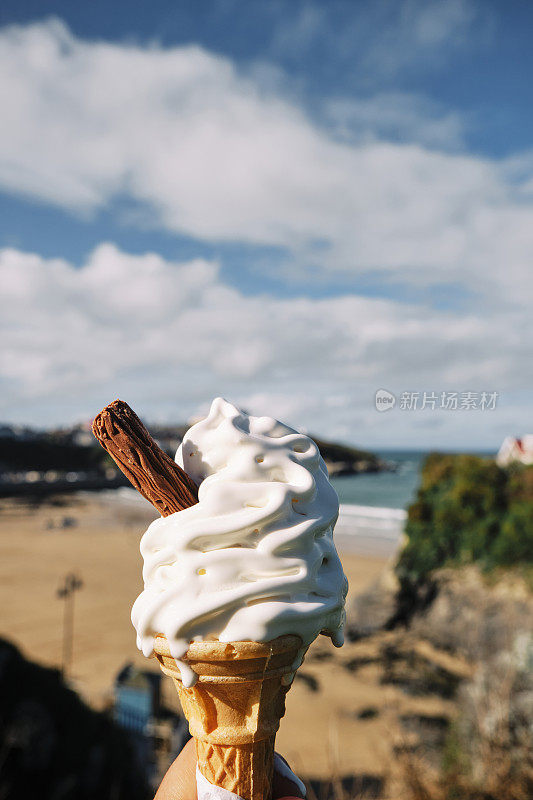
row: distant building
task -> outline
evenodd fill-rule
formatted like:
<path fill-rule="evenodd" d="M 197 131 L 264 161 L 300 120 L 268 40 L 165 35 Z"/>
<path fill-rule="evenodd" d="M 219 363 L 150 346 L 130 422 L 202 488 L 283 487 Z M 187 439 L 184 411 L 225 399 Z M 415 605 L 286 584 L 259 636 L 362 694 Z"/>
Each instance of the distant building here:
<path fill-rule="evenodd" d="M 156 786 L 170 762 L 180 751 L 189 737 L 187 722 L 184 718 L 164 706 L 161 696 L 162 673 L 142 670 L 129 663 L 124 666 L 115 679 L 114 694 L 114 718 L 118 725 L 127 731 L 137 756 L 149 780 Z"/>
<path fill-rule="evenodd" d="M 516 438 L 511 436 L 506 437 L 501 446 L 496 459 L 499 466 L 507 466 L 515 461 L 527 465 L 533 464 L 533 434 L 528 434 L 520 438 Z"/>
<path fill-rule="evenodd" d="M 149 731 L 150 725 L 155 709 L 156 697 L 159 687 L 154 691 L 155 687 L 145 673 L 128 663 L 116 677 L 114 691 L 114 719 L 128 734 L 135 751 L 137 760 L 141 765 L 147 777 L 151 778 L 155 768 L 155 756 Z"/>
<path fill-rule="evenodd" d="M 160 676 L 155 673 L 149 673 L 136 669 L 129 663 L 121 670 L 115 681 L 115 696 L 114 717 L 117 723 L 123 728 L 140 733 L 145 733 L 152 717 L 157 714 L 159 702 L 159 690 Z"/>
<path fill-rule="evenodd" d="M 71 437 L 72 443 L 78 446 L 85 447 L 90 447 L 94 446 L 94 436 L 91 432 L 86 430 L 82 428 L 78 428 L 73 431 Z"/>

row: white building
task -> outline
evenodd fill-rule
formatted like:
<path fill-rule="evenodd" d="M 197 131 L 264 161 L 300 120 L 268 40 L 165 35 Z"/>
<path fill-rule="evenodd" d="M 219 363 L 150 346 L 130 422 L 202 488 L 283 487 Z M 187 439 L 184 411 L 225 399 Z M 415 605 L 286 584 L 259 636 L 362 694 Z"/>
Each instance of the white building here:
<path fill-rule="evenodd" d="M 501 446 L 496 459 L 499 466 L 507 466 L 511 463 L 517 461 L 527 465 L 533 464 L 533 434 L 529 434 L 519 438 L 512 437 L 510 436 L 506 437 Z"/>

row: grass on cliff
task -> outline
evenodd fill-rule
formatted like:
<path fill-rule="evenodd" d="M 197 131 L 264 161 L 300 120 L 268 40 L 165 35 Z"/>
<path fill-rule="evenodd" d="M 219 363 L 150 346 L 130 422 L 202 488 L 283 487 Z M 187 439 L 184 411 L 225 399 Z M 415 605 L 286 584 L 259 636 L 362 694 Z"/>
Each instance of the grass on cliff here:
<path fill-rule="evenodd" d="M 516 568 L 533 586 L 533 466 L 515 464 L 508 468 L 501 468 L 492 460 L 469 455 L 446 455 L 435 453 L 428 456 L 423 467 L 421 484 L 416 500 L 409 508 L 406 532 L 407 542 L 398 560 L 397 571 L 401 586 L 401 599 L 404 611 L 426 599 L 431 599 L 431 571 L 446 565 L 461 565 L 476 563 L 486 572 L 502 569 Z"/>

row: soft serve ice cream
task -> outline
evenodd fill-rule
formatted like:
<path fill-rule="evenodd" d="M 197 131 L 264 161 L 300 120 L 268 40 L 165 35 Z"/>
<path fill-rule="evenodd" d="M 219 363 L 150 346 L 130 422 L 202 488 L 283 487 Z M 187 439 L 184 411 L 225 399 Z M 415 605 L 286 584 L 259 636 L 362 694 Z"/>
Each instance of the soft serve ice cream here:
<path fill-rule="evenodd" d="M 191 641 L 217 639 L 223 642 L 244 641 L 268 641 L 285 634 L 297 634 L 302 640 L 300 663 L 309 644 L 322 632 L 330 636 L 336 647 L 343 643 L 344 605 L 348 585 L 333 541 L 333 528 L 338 517 L 339 503 L 316 444 L 310 438 L 269 417 L 249 416 L 221 398 L 216 398 L 207 417 L 190 428 L 176 454 L 176 461 L 199 486 L 199 503 L 152 523 L 142 538 L 144 590 L 133 605 L 132 620 L 137 632 L 137 644 L 147 657 L 152 653 L 155 633 L 165 634 L 186 686 L 192 685 L 196 677 L 183 659 Z"/>

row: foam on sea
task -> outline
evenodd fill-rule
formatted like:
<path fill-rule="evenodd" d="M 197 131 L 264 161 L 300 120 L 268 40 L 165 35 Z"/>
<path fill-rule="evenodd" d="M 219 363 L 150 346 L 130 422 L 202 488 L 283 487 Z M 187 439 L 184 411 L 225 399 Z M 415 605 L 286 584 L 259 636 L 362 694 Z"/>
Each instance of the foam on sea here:
<path fill-rule="evenodd" d="M 407 512 L 402 509 L 356 505 L 352 504 L 341 504 L 338 520 L 335 529 L 335 540 L 338 547 L 341 551 L 357 554 L 384 557 L 391 557 L 396 553 L 400 545 L 407 516 Z"/>
<path fill-rule="evenodd" d="M 361 516 L 379 519 L 392 519 L 405 522 L 408 513 L 403 509 L 384 507 L 367 506 L 351 504 L 340 504 L 340 515 L 348 517 L 353 516 L 361 517 Z"/>

